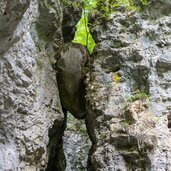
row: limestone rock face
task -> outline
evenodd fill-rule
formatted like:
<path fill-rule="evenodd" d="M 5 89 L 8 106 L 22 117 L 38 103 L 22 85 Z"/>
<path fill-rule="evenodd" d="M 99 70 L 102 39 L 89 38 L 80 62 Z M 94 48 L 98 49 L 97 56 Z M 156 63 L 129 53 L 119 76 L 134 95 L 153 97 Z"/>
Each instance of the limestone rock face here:
<path fill-rule="evenodd" d="M 45 45 L 49 43 L 53 40 L 53 35 L 61 35 L 60 27 L 62 19 L 62 15 L 59 1 L 48 1 L 26 0 L 22 1 L 18 0 L 4 0 L 0 2 L 0 170 L 3 171 L 7 170 L 20 171 L 29 171 L 44 170 L 47 166 L 49 156 L 52 148 L 51 141 L 49 137 L 49 131 L 55 123 L 60 129 L 55 130 L 58 136 L 53 144 L 58 144 L 64 131 L 61 131 L 64 117 L 61 107 L 56 79 L 56 73 L 53 69 L 50 60 L 53 56 L 53 51 L 47 50 Z M 51 35 L 46 35 L 40 31 L 50 30 Z M 49 24 L 43 23 L 49 19 Z M 48 16 L 51 16 L 52 21 L 50 21 Z M 47 12 L 45 17 L 43 12 Z M 42 8 L 44 11 L 40 12 Z"/>
<path fill-rule="evenodd" d="M 88 131 L 93 145 L 90 151 L 88 170 L 123 170 L 121 171 L 131 170 L 165 171 L 171 169 L 171 139 L 170 126 L 171 104 L 170 94 L 171 90 L 171 72 L 170 68 L 171 34 L 171 18 L 169 14 L 163 12 L 168 5 L 162 3 L 170 3 L 170 1 L 164 1 L 160 4 L 158 0 L 158 2 L 163 15 L 159 15 L 157 19 L 153 18 L 147 13 L 140 14 L 124 12 L 126 13 L 117 12 L 112 16 L 110 20 L 105 23 L 100 23 L 93 28 L 92 33 L 94 35 L 97 45 L 93 57 L 93 67 L 91 75 L 87 74 L 87 92 L 86 97 L 88 104 L 88 112 L 86 120 Z M 155 8 L 151 7 L 154 15 Z M 142 18 L 146 14 L 146 19 Z"/>
<path fill-rule="evenodd" d="M 97 45 L 91 59 L 91 67 L 85 73 L 82 69 L 86 61 L 85 49 L 80 45 L 76 45 L 65 43 L 72 40 L 74 33 L 74 27 L 82 13 L 73 6 L 67 7 L 61 5 L 60 0 L 0 0 L 0 7 L 0 171 L 61 171 L 75 169 L 85 169 L 87 154 L 88 158 L 87 170 L 92 171 L 170 171 L 171 167 L 171 43 L 171 15 L 170 10 L 171 0 L 149 0 L 149 6 L 143 7 L 141 13 L 131 12 L 115 12 L 108 21 L 98 21 L 91 31 Z M 64 145 L 68 161 L 65 162 L 63 147 L 63 136 L 67 120 L 66 113 L 63 113 L 62 107 L 66 108 L 77 118 L 85 118 L 86 127 L 92 144 L 89 154 L 86 152 L 90 145 L 85 128 L 80 122 L 69 125 L 64 138 Z M 76 157 L 69 154 L 75 152 Z M 81 147 L 76 147 L 79 142 Z M 61 51 L 61 47 L 66 47 Z M 86 83 L 86 92 L 84 87 Z M 56 69 L 56 61 L 58 72 Z"/>
<path fill-rule="evenodd" d="M 4 53 L 7 50 L 16 42 L 19 40 L 19 34 L 23 34 L 24 30 L 26 26 L 26 22 L 25 20 L 26 18 L 23 21 L 23 16 L 26 11 L 27 10 L 29 5 L 29 1 L 28 0 L 20 1 L 19 0 L 15 1 L 9 1 L 5 0 L 7 1 L 2 1 L 0 5 L 1 5 L 0 14 L 0 24 L 1 22 L 0 30 L 1 34 L 0 41 L 1 46 L 0 49 L 0 54 Z M 23 28 L 17 29 L 17 27 L 21 27 L 21 22 L 23 22 Z M 34 19 L 34 17 L 36 16 L 32 16 L 33 21 Z M 27 12 L 27 16 L 24 16 L 28 18 L 28 14 Z M 29 22 L 28 20 L 27 22 Z"/>

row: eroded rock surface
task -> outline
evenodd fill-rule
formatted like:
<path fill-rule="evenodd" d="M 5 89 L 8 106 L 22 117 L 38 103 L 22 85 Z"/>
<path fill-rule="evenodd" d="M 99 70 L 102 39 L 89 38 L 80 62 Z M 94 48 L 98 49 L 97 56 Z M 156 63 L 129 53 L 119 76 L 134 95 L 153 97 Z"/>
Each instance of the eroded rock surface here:
<path fill-rule="evenodd" d="M 0 69 L 0 170 L 3 171 L 7 170 L 20 171 L 29 171 L 44 170 L 47 166 L 48 160 L 50 153 L 53 148 L 50 144 L 52 140 L 49 137 L 49 131 L 53 126 L 55 122 L 61 129 L 64 120 L 64 116 L 61 107 L 56 79 L 56 73 L 53 69 L 50 60 L 53 56 L 53 51 L 46 51 L 45 45 L 53 40 L 53 34 L 62 34 L 51 27 L 46 22 L 46 29 L 44 24 L 39 25 L 42 30 L 51 30 L 51 35 L 46 35 L 42 38 L 40 35 L 39 29 L 37 29 L 37 24 L 44 21 L 37 19 L 39 18 L 48 19 L 40 12 L 39 14 L 39 9 L 44 8 L 54 21 L 49 21 L 54 28 L 60 28 L 61 20 L 61 10 L 59 5 L 59 1 L 39 1 L 35 0 L 27 1 L 7 1 L 1 1 L 0 20 Z M 60 129 L 55 130 L 58 135 L 55 141 L 56 144 L 61 141 L 63 133 Z M 43 39 L 45 36 L 47 39 Z"/>
<path fill-rule="evenodd" d="M 64 148 L 66 159 L 66 171 L 73 171 L 77 170 L 86 171 L 87 166 L 87 162 L 89 150 L 91 146 L 91 143 L 87 133 L 85 122 L 84 120 L 79 120 L 75 118 L 70 114 L 68 112 L 67 121 L 67 127 L 64 133 L 63 142 L 64 140 Z"/>
<path fill-rule="evenodd" d="M 171 45 L 171 25 L 169 24 L 171 21 L 168 11 L 164 11 L 170 1 L 162 1 L 160 8 L 161 15 L 159 14 L 156 19 L 150 15 L 150 10 L 145 19 L 141 18 L 146 14 L 124 13 L 116 12 L 105 25 L 101 23 L 93 28 L 92 33 L 95 37 L 97 45 L 93 58 L 93 67 L 91 75 L 87 74 L 87 91 L 88 113 L 86 120 L 89 134 L 93 145 L 90 151 L 88 170 L 112 170 L 110 171 L 120 170 L 124 171 L 129 170 L 169 171 L 171 168 L 171 144 L 170 121 L 168 126 L 168 119 L 170 120 L 171 109 L 170 111 L 171 101 L 170 102 L 171 83 L 170 57 Z M 142 98 L 143 94 L 149 94 L 149 97 Z M 152 14 L 155 8 L 151 5 Z M 136 92 L 142 92 L 137 96 Z M 157 9 L 155 14 L 159 13 Z M 134 98 L 139 95 L 138 99 Z"/>
<path fill-rule="evenodd" d="M 170 0 L 149 0 L 149 6 L 143 8 L 142 13 L 138 14 L 134 12 L 116 12 L 107 23 L 98 21 L 92 31 L 93 36 L 97 44 L 95 51 L 92 57 L 93 61 L 90 73 L 86 74 L 86 93 L 84 83 L 85 74 L 82 69 L 86 62 L 85 49 L 80 45 L 63 44 L 72 40 L 74 33 L 74 27 L 81 12 L 73 7 L 64 9 L 64 21 L 60 0 L 0 0 L 0 7 L 0 171 L 44 171 L 64 170 L 68 162 L 67 169 L 85 169 L 87 142 L 87 138 L 77 133 L 77 129 L 82 130 L 80 124 L 74 124 L 74 131 L 68 129 L 65 135 L 65 149 L 69 148 L 65 155 L 69 161 L 65 162 L 62 137 L 66 126 L 66 117 L 62 110 L 62 106 L 70 111 L 75 117 L 80 118 L 86 117 L 86 124 L 92 144 L 89 154 L 87 170 L 94 171 L 125 171 L 129 170 L 154 171 L 171 171 L 171 135 L 170 131 L 171 123 L 171 44 L 171 31 Z M 58 74 L 53 67 L 56 60 L 54 56 L 60 52 L 62 56 L 58 61 Z M 75 159 L 82 158 L 84 163 L 79 160 L 74 160 L 74 155 L 70 155 L 75 149 L 79 149 Z M 57 84 L 56 75 L 61 76 Z M 82 145 L 76 148 L 77 141 Z M 85 92 L 87 105 L 84 98 Z M 73 8 L 73 19 L 71 12 Z M 66 50 L 60 51 L 62 47 Z M 66 139 L 72 141 L 67 143 Z"/>

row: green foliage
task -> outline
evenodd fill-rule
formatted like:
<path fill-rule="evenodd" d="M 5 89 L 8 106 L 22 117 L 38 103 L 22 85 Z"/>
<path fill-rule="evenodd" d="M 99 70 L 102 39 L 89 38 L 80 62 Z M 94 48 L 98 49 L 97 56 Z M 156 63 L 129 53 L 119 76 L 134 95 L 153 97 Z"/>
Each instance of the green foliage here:
<path fill-rule="evenodd" d="M 77 27 L 77 32 L 76 30 L 75 36 L 73 41 L 74 43 L 78 43 L 86 46 L 90 54 L 92 53 L 95 46 L 96 45 L 94 40 L 90 32 L 90 30 L 88 26 L 88 16 L 91 11 L 96 7 L 96 0 L 85 0 L 84 3 L 83 7 L 82 16 L 76 27 Z"/>
<path fill-rule="evenodd" d="M 97 4 L 97 0 L 84 0 L 84 8 L 87 12 L 87 13 L 91 12 L 96 8 Z"/>
<path fill-rule="evenodd" d="M 133 0 L 96 0 L 97 2 L 97 7 L 100 12 L 102 17 L 106 18 L 110 16 L 110 14 L 116 11 L 118 7 L 124 6 L 125 7 L 127 11 L 140 11 L 141 7 L 147 5 L 148 5 L 148 0 L 135 0 L 137 1 Z"/>
<path fill-rule="evenodd" d="M 147 98 L 151 97 L 147 94 L 148 93 L 142 92 L 139 90 L 138 89 L 135 93 L 128 98 L 128 101 L 133 102 L 137 100 L 149 99 Z"/>
<path fill-rule="evenodd" d="M 80 8 L 81 10 L 82 7 L 81 0 L 73 2 L 74 1 L 68 0 L 61 0 L 59 1 L 63 4 L 63 8 L 66 8 L 64 7 L 69 8 L 67 7 Z"/>
<path fill-rule="evenodd" d="M 96 45 L 94 40 L 91 34 L 90 33 L 88 26 L 88 20 L 87 16 L 86 18 L 84 18 L 83 14 L 82 17 L 78 23 L 76 27 L 77 27 L 77 28 L 73 42 L 76 43 L 77 43 L 87 46 L 87 48 L 90 54 L 92 53 L 95 46 Z"/>
<path fill-rule="evenodd" d="M 82 8 L 82 16 L 76 27 L 77 28 L 73 42 L 85 45 L 90 53 L 91 54 L 92 53 L 95 46 L 96 45 L 94 40 L 90 32 L 88 17 L 90 14 L 97 13 L 99 14 L 99 18 L 101 18 L 105 19 L 109 18 L 112 13 L 116 11 L 118 7 L 123 6 L 125 6 L 126 10 L 130 11 L 134 10 L 135 11 L 139 11 L 143 5 L 148 5 L 148 0 L 136 0 L 138 1 L 132 0 L 79 0 L 74 2 L 70 0 L 61 0 L 64 6 L 68 6 L 71 7 L 71 6 L 75 7 Z M 91 22 L 91 27 L 93 27 L 93 25 Z"/>
<path fill-rule="evenodd" d="M 142 4 L 143 5 L 148 5 L 148 0 L 140 0 L 140 1 Z"/>
<path fill-rule="evenodd" d="M 126 7 L 126 9 L 130 11 L 131 10 L 137 10 L 137 8 L 133 2 L 132 0 L 117 0 L 117 2 L 115 6 L 122 6 L 122 5 Z"/>

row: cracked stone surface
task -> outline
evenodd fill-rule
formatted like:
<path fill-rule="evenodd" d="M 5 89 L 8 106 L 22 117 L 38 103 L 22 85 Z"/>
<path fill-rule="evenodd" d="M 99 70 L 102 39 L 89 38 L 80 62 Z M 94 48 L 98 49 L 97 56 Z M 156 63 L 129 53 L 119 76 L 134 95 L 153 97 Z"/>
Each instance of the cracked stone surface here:
<path fill-rule="evenodd" d="M 170 98 L 171 84 L 170 80 L 171 76 L 170 58 L 171 44 L 170 20 L 171 21 L 170 13 L 163 13 L 170 1 L 160 1 L 158 6 L 162 4 L 160 13 L 157 15 L 157 19 L 151 16 L 156 7 L 147 13 L 144 12 L 140 14 L 134 13 L 130 14 L 117 12 L 105 24 L 99 23 L 92 29 L 92 33 L 95 37 L 97 45 L 93 57 L 93 66 L 91 75 L 87 74 L 87 90 L 88 114 L 86 120 L 90 137 L 93 144 L 89 158 L 89 170 L 130 170 L 169 171 L 171 168 L 171 145 L 170 147 L 171 135 L 168 125 L 168 121 L 170 124 L 170 116 L 171 112 L 170 107 L 171 103 Z M 139 95 L 138 92 L 149 94 L 149 98 L 140 98 L 133 100 L 129 100 Z M 145 19 L 141 16 L 148 15 Z M 154 1 L 150 1 L 152 5 Z"/>
<path fill-rule="evenodd" d="M 0 7 L 0 171 L 42 171 L 64 170 L 67 163 L 74 163 L 66 169 L 86 169 L 86 155 L 88 154 L 88 163 L 87 170 L 94 171 L 135 171 L 171 171 L 171 165 L 171 71 L 171 16 L 170 10 L 171 4 L 170 0 L 149 0 L 149 6 L 143 8 L 142 13 L 118 11 L 113 14 L 109 20 L 105 22 L 97 21 L 96 25 L 91 31 L 97 45 L 92 56 L 92 66 L 86 76 L 86 115 L 85 122 L 92 145 L 89 154 L 87 152 L 89 146 L 88 137 L 82 136 L 78 130 L 86 131 L 85 126 L 73 122 L 74 129 L 66 130 L 64 142 L 65 151 L 68 147 L 70 149 L 66 152 L 66 164 L 63 152 L 63 136 L 66 125 L 66 117 L 62 110 L 57 81 L 57 72 L 54 68 L 55 61 L 54 57 L 58 54 L 60 47 L 73 38 L 75 25 L 80 15 L 80 10 L 69 8 L 63 10 L 59 0 L 0 0 Z M 75 159 L 73 154 L 75 149 L 79 151 Z M 80 158 L 84 160 L 81 164 L 79 160 L 73 160 Z M 62 21 L 68 17 L 66 24 Z M 81 145 L 76 147 L 78 141 Z"/>
<path fill-rule="evenodd" d="M 0 170 L 4 171 L 7 170 L 20 171 L 18 170 L 32 171 L 44 169 L 46 168 L 50 149 L 47 146 L 49 142 L 48 132 L 56 120 L 60 126 L 63 123 L 64 117 L 61 107 L 56 79 L 56 72 L 53 70 L 50 59 L 52 55 L 48 53 L 43 47 L 46 42 L 42 39 L 38 33 L 39 31 L 36 24 L 39 24 L 39 28 L 45 29 L 40 23 L 44 22 L 37 19 L 42 16 L 39 12 L 39 7 L 44 7 L 60 27 L 60 20 L 58 20 L 61 16 L 58 0 L 51 6 L 51 10 L 56 9 L 58 10 L 51 11 L 47 7 L 47 2 L 45 1 L 38 2 L 37 0 L 25 1 L 7 1 L 1 1 L 0 20 L 0 30 L 1 34 L 0 41 L 0 116 Z M 37 45 L 36 40 L 43 42 L 41 48 Z M 62 134 L 61 132 L 57 138 L 57 140 L 61 138 Z M 52 40 L 52 35 L 48 41 Z M 46 28 L 50 30 L 52 28 Z"/>

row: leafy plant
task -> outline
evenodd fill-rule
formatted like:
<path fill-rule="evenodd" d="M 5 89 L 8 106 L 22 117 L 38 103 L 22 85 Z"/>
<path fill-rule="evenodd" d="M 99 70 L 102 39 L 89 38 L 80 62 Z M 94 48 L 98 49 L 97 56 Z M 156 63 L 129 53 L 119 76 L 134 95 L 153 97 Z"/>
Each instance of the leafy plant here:
<path fill-rule="evenodd" d="M 140 10 L 142 6 L 148 5 L 148 0 L 96 0 L 97 2 L 97 7 L 100 12 L 102 17 L 107 18 L 111 15 L 109 14 L 111 14 L 116 11 L 118 7 L 124 6 L 126 9 L 126 10 L 130 11 L 134 10 L 132 11 L 138 11 Z"/>
<path fill-rule="evenodd" d="M 142 4 L 143 5 L 148 5 L 148 0 L 140 0 L 140 1 Z"/>
<path fill-rule="evenodd" d="M 126 8 L 126 10 L 134 10 L 139 11 L 141 8 L 141 6 L 146 5 L 148 4 L 148 0 L 136 0 L 138 1 L 132 0 L 79 0 L 75 2 L 68 0 L 61 0 L 65 7 L 66 6 L 71 6 L 75 7 L 82 8 L 82 16 L 79 22 L 77 23 L 76 28 L 77 28 L 74 39 L 72 42 L 81 44 L 86 46 L 90 54 L 92 53 L 95 46 L 96 45 L 94 40 L 90 32 L 88 17 L 90 14 L 97 13 L 99 14 L 99 18 L 101 18 L 105 19 L 109 18 L 112 13 L 115 12 L 116 9 L 121 6 L 125 6 Z M 93 24 L 90 25 L 93 27 Z"/>
<path fill-rule="evenodd" d="M 82 14 L 82 17 L 78 23 L 76 27 L 77 28 L 74 39 L 72 42 L 81 44 L 86 46 L 90 54 L 93 52 L 95 45 L 96 45 L 94 40 L 91 34 L 90 35 L 90 31 L 88 27 L 88 20 L 87 15 L 85 18 Z"/>
<path fill-rule="evenodd" d="M 133 102 L 137 100 L 148 99 L 150 97 L 149 94 L 148 94 L 144 92 L 140 92 L 142 91 L 139 90 L 135 91 L 134 95 L 132 95 L 128 98 L 128 102 L 129 101 Z"/>
<path fill-rule="evenodd" d="M 77 27 L 77 32 L 76 30 L 75 36 L 73 41 L 74 43 L 78 43 L 86 46 L 90 54 L 92 53 L 95 46 L 96 45 L 94 40 L 91 34 L 90 35 L 90 30 L 88 26 L 88 16 L 91 11 L 96 7 L 96 1 L 94 0 L 85 0 L 84 3 L 83 7 L 82 16 L 76 27 Z"/>

